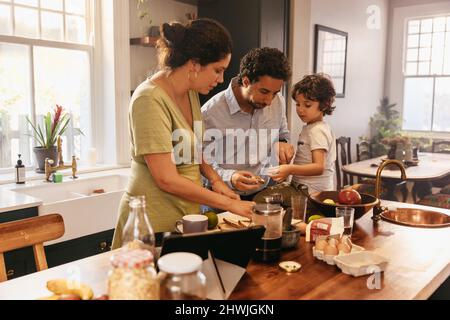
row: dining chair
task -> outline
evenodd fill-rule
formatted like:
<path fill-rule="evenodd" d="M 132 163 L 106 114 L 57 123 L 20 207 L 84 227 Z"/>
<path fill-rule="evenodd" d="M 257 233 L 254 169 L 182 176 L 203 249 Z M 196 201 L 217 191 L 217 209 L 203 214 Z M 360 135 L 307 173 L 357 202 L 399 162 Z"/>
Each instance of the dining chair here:
<path fill-rule="evenodd" d="M 352 163 L 351 156 L 351 138 L 342 136 L 336 139 L 336 155 L 337 155 L 335 163 L 336 171 L 337 185 L 337 189 L 340 190 L 345 186 L 353 184 L 353 176 L 347 174 L 342 171 L 341 167 L 348 164 Z"/>
<path fill-rule="evenodd" d="M 37 271 L 48 269 L 48 267 L 43 243 L 60 238 L 65 233 L 64 222 L 62 216 L 58 214 L 51 214 L 10 222 L 0 224 L 0 282 L 7 281 L 7 276 L 4 255 L 5 252 L 32 246 L 34 254 L 35 262 Z"/>
<path fill-rule="evenodd" d="M 448 140 L 440 140 L 438 141 L 433 141 L 432 146 L 432 152 L 435 153 L 445 153 L 450 154 L 450 141 Z"/>
<path fill-rule="evenodd" d="M 374 158 L 373 153 L 372 145 L 368 141 L 363 141 L 356 144 L 356 157 L 358 162 Z M 355 188 L 364 193 L 369 193 L 367 194 L 375 195 L 375 178 L 365 178 L 357 177 L 358 186 L 355 185 Z M 402 201 L 406 203 L 408 192 L 406 181 L 401 181 L 395 185 L 395 189 L 400 188 L 402 195 Z M 386 187 L 382 182 L 382 195 L 384 196 L 386 192 Z"/>
<path fill-rule="evenodd" d="M 362 141 L 362 142 L 356 144 L 356 155 L 358 163 L 360 161 L 371 159 L 373 158 L 372 145 L 372 144 L 366 141 Z"/>
<path fill-rule="evenodd" d="M 420 203 L 419 199 L 420 200 L 432 196 L 432 187 L 439 188 L 444 188 L 450 185 L 450 174 L 438 180 L 421 182 L 416 182 L 413 187 L 412 191 L 414 203 Z M 432 142 L 432 153 L 443 153 L 450 154 L 450 140 L 436 140 Z"/>

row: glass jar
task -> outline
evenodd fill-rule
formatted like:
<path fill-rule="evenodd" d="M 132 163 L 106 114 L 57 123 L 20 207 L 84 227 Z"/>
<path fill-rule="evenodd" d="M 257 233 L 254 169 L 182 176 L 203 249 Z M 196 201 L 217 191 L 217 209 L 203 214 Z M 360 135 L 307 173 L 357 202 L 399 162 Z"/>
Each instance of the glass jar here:
<path fill-rule="evenodd" d="M 158 261 L 159 272 L 158 276 L 160 280 L 160 296 L 161 300 L 202 300 L 206 299 L 206 278 L 201 271 L 203 261 L 199 256 L 191 253 L 181 252 L 177 252 L 164 255 Z"/>
<path fill-rule="evenodd" d="M 155 260 L 157 260 L 156 250 L 155 249 L 155 234 L 147 216 L 145 196 L 138 196 L 136 197 L 131 197 L 129 202 L 130 212 L 126 223 L 123 230 L 122 239 L 122 246 L 127 249 L 143 249 L 148 250 L 152 253 Z"/>
<path fill-rule="evenodd" d="M 111 257 L 111 269 L 108 278 L 108 294 L 110 300 L 159 300 L 159 284 L 156 271 L 153 265 L 153 256 L 150 251 L 141 249 L 126 250 L 122 249 Z"/>
<path fill-rule="evenodd" d="M 263 203 L 255 205 L 252 216 L 252 224 L 264 226 L 266 230 L 261 240 L 257 245 L 254 257 L 257 261 L 270 262 L 277 261 L 280 257 L 281 252 L 282 232 L 282 208 L 280 205 L 270 204 L 261 204 Z"/>

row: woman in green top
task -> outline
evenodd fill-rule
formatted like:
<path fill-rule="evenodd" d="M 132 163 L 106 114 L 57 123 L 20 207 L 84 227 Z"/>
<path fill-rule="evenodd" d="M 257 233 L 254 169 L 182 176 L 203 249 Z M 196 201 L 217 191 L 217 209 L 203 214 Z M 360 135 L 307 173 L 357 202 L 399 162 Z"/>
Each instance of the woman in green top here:
<path fill-rule="evenodd" d="M 229 34 L 223 26 L 211 19 L 197 19 L 184 26 L 178 23 L 163 24 L 161 28 L 161 36 L 157 44 L 161 71 L 145 81 L 135 90 L 130 102 L 129 119 L 132 161 L 131 166 L 131 174 L 126 192 L 121 201 L 113 243 L 113 249 L 122 246 L 122 232 L 129 213 L 129 200 L 131 196 L 145 195 L 148 215 L 155 232 L 173 231 L 175 223 L 182 215 L 200 213 L 200 203 L 249 217 L 254 206 L 253 202 L 243 201 L 225 184 L 209 164 L 203 162 L 200 152 L 195 152 L 202 142 L 202 131 L 200 105 L 198 93 L 207 94 L 218 84 L 223 82 L 223 73 L 230 63 L 232 46 Z M 188 141 L 190 150 L 178 152 L 179 132 L 183 135 L 182 143 Z M 201 174 L 211 182 L 212 191 L 202 187 Z M 200 160 L 194 156 L 200 154 Z"/>

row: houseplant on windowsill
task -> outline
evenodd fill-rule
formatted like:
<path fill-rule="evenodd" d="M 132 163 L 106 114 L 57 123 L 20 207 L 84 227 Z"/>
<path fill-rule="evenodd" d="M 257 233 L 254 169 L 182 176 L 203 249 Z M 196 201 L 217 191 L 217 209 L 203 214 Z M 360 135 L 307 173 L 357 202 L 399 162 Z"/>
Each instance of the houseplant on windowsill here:
<path fill-rule="evenodd" d="M 56 144 L 58 137 L 64 134 L 68 126 L 71 119 L 69 114 L 65 112 L 62 106 L 56 105 L 53 115 L 49 112 L 44 116 L 42 128 L 39 124 L 34 125 L 28 117 L 25 117 L 33 129 L 34 135 L 30 135 L 36 139 L 36 145 L 33 149 L 38 166 L 35 172 L 41 173 L 45 173 L 45 159 L 48 158 L 52 159 L 56 166 L 57 162 L 58 152 Z M 73 129 L 78 132 L 83 135 L 82 131 L 79 129 Z"/>

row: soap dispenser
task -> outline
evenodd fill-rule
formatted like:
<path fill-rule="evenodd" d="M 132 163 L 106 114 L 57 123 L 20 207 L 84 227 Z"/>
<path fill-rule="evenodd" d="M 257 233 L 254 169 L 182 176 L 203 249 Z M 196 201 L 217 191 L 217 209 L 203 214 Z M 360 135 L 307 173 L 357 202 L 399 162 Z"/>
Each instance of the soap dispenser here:
<path fill-rule="evenodd" d="M 15 178 L 16 184 L 24 184 L 25 182 L 25 171 L 26 173 L 25 167 L 22 162 L 21 158 L 21 154 L 18 154 L 18 158 L 17 163 L 15 167 Z"/>

